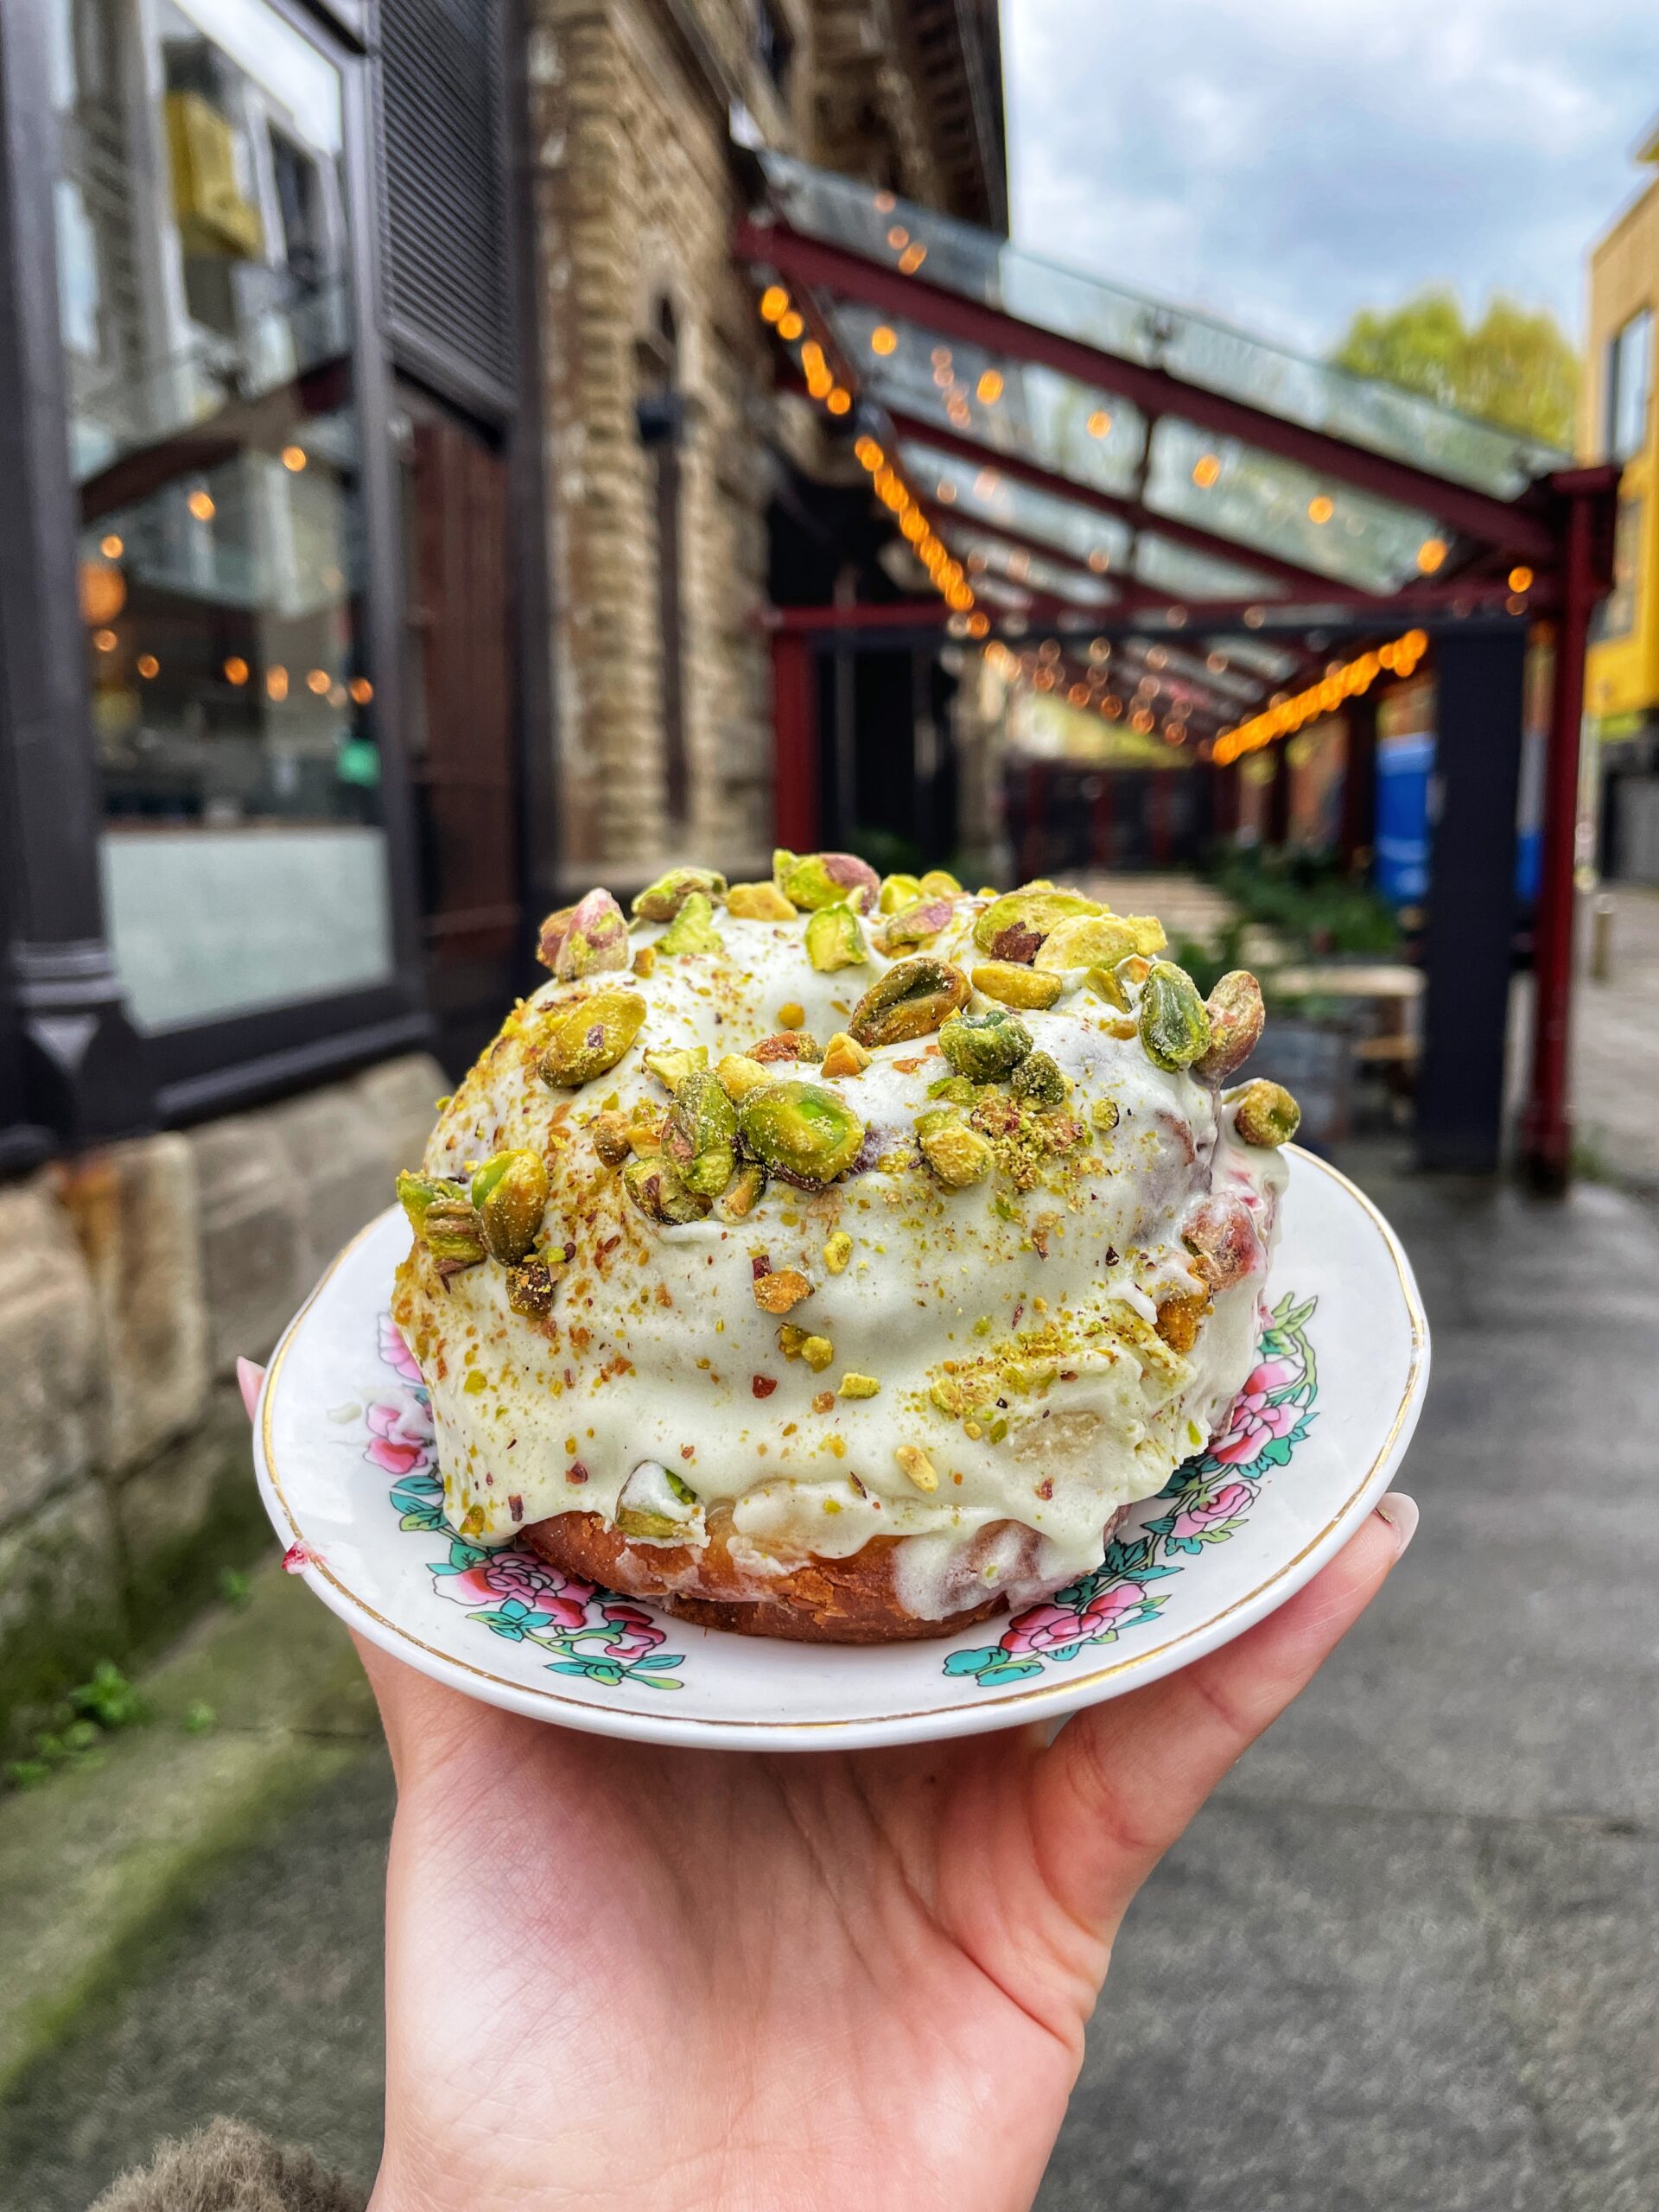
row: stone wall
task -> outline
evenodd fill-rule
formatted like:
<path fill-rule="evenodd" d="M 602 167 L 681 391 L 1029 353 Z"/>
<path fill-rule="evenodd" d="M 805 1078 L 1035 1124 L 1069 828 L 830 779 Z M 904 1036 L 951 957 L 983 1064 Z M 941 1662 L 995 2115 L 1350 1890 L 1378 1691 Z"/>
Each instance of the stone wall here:
<path fill-rule="evenodd" d="M 155 1649 L 213 1593 L 223 1572 L 253 1557 L 271 1538 L 253 1480 L 247 1430 L 233 1381 L 238 1354 L 262 1358 L 336 1250 L 390 1199 L 396 1169 L 418 1161 L 446 1079 L 435 1060 L 414 1054 L 274 1107 L 109 1147 L 0 1187 L 0 1742 L 13 1741 L 100 1658 L 129 1659 Z"/>

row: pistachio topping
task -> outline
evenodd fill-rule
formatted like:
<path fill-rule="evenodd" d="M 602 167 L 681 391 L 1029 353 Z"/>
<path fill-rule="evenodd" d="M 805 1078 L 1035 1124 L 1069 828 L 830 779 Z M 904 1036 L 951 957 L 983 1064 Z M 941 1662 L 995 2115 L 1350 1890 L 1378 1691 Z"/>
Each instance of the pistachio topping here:
<path fill-rule="evenodd" d="M 556 1294 L 556 1271 L 548 1258 L 536 1255 L 507 1268 L 507 1293 L 510 1310 L 526 1319 L 543 1319 L 551 1311 Z"/>
<path fill-rule="evenodd" d="M 921 1447 L 912 1445 L 901 1445 L 895 1449 L 895 1459 L 902 1472 L 918 1490 L 931 1493 L 938 1488 L 938 1476 L 931 1460 Z"/>
<path fill-rule="evenodd" d="M 540 1154 L 527 1148 L 499 1152 L 474 1173 L 471 1185 L 471 1200 L 479 1219 L 483 1242 L 492 1258 L 508 1266 L 521 1261 L 530 1250 L 541 1224 L 550 1194 L 550 1179 Z"/>
<path fill-rule="evenodd" d="M 822 1256 L 826 1268 L 831 1274 L 838 1274 L 844 1271 L 851 1257 L 854 1248 L 852 1236 L 845 1230 L 836 1230 L 823 1243 Z"/>
<path fill-rule="evenodd" d="M 1057 1063 L 1049 1053 L 1033 1052 L 1019 1063 L 1010 1078 L 1010 1086 L 1015 1095 L 1038 1109 L 1049 1109 L 1064 1104 L 1068 1090 L 1068 1084 Z"/>
<path fill-rule="evenodd" d="M 1210 1042 L 1206 1050 L 1192 1065 L 1193 1074 L 1207 1081 L 1224 1082 L 1247 1061 L 1259 1042 L 1266 1016 L 1261 988 L 1254 975 L 1245 970 L 1232 970 L 1220 977 L 1205 1001 L 1210 1027 Z"/>
<path fill-rule="evenodd" d="M 626 919 L 616 900 L 607 889 L 597 888 L 588 893 L 570 912 L 568 927 L 557 948 L 553 970 L 559 980 L 581 980 L 593 975 L 627 969 L 630 957 Z"/>
<path fill-rule="evenodd" d="M 632 1160 L 622 1171 L 623 1186 L 639 1211 L 652 1220 L 666 1224 L 682 1224 L 701 1218 L 709 1211 L 709 1199 L 688 1189 L 665 1154 Z"/>
<path fill-rule="evenodd" d="M 1173 963 L 1159 960 L 1149 968 L 1141 992 L 1138 1012 L 1139 1032 L 1144 1050 L 1155 1065 L 1172 1071 L 1190 1065 L 1207 1050 L 1210 1041 L 1209 1016 L 1191 976 Z"/>
<path fill-rule="evenodd" d="M 994 900 L 976 919 L 973 934 L 976 949 L 995 959 L 1029 964 L 1045 941 L 1064 920 L 1080 916 L 1099 916 L 1106 911 L 1100 905 L 1077 893 L 1058 891 L 1047 882 L 1035 881 Z"/>
<path fill-rule="evenodd" d="M 684 866 L 670 870 L 633 898 L 631 911 L 637 918 L 653 923 L 672 921 L 690 894 L 699 893 L 713 902 L 724 897 L 728 888 L 726 878 L 717 871 L 693 866 Z"/>
<path fill-rule="evenodd" d="M 718 953 L 723 949 L 723 942 L 713 925 L 713 906 L 708 896 L 696 891 L 689 894 L 654 947 L 659 957 Z"/>
<path fill-rule="evenodd" d="M 747 1160 L 741 1163 L 720 1198 L 718 1211 L 721 1218 L 732 1222 L 738 1222 L 747 1218 L 765 1192 L 767 1182 L 766 1170 L 759 1161 Z"/>
<path fill-rule="evenodd" d="M 872 1399 L 879 1394 L 880 1387 L 878 1378 L 854 1371 L 847 1371 L 842 1374 L 836 1395 L 847 1399 Z"/>
<path fill-rule="evenodd" d="M 879 912 L 885 917 L 895 914 L 923 896 L 921 880 L 912 875 L 900 873 L 887 875 L 881 880 L 878 902 Z"/>
<path fill-rule="evenodd" d="M 601 1160 L 608 1166 L 620 1166 L 631 1151 L 629 1116 L 622 1111 L 613 1109 L 600 1113 L 588 1126 L 588 1133 Z"/>
<path fill-rule="evenodd" d="M 839 902 L 812 912 L 805 928 L 804 943 L 808 961 L 816 973 L 832 973 L 842 969 L 867 964 L 870 955 L 857 917 L 849 905 Z"/>
<path fill-rule="evenodd" d="M 538 962 L 550 970 L 556 970 L 560 950 L 569 933 L 575 909 L 573 905 L 555 910 L 544 918 L 540 926 L 536 956 Z"/>
<path fill-rule="evenodd" d="M 856 909 L 867 910 L 876 904 L 880 882 L 874 870 L 855 855 L 832 852 L 798 855 L 780 848 L 773 854 L 773 880 L 779 892 L 795 908 L 816 911 L 842 901 Z"/>
<path fill-rule="evenodd" d="M 541 1078 L 553 1087 L 578 1088 L 615 1066 L 633 1044 L 646 1018 L 646 1001 L 636 993 L 609 988 L 553 1011 L 539 1065 Z"/>
<path fill-rule="evenodd" d="M 962 883 L 950 873 L 941 868 L 926 871 L 920 879 L 919 890 L 922 895 L 931 898 L 958 899 L 965 895 Z"/>
<path fill-rule="evenodd" d="M 1076 916 L 1060 921 L 1038 950 L 1033 964 L 1039 969 L 1055 971 L 1114 966 L 1129 955 L 1151 956 L 1164 949 L 1166 940 L 1162 925 L 1154 917 Z"/>
<path fill-rule="evenodd" d="M 954 965 L 930 956 L 918 956 L 899 962 L 864 994 L 849 1023 L 849 1033 L 861 1044 L 871 1049 L 906 1041 L 936 1032 L 945 1020 L 966 1003 L 970 992 L 967 977 Z"/>
<path fill-rule="evenodd" d="M 950 1067 L 971 1084 L 999 1080 L 1007 1076 L 1032 1050 L 1031 1032 L 1012 1013 L 997 1005 L 982 1013 L 958 1013 L 945 1022 L 939 1033 L 939 1048 Z"/>
<path fill-rule="evenodd" d="M 789 921 L 797 918 L 798 909 L 772 882 L 741 882 L 730 887 L 726 898 L 727 910 L 734 918 L 755 920 Z"/>
<path fill-rule="evenodd" d="M 624 1535 L 635 1541 L 683 1542 L 704 1537 L 702 1505 L 696 1492 L 677 1476 L 655 1461 L 644 1461 L 632 1471 L 618 1497 L 613 1525 Z"/>
<path fill-rule="evenodd" d="M 701 1069 L 687 1074 L 677 1090 L 664 1125 L 664 1149 L 688 1190 L 709 1199 L 721 1194 L 736 1170 L 737 1112 L 714 1073 Z"/>
<path fill-rule="evenodd" d="M 832 1034 L 824 1050 L 820 1072 L 827 1077 L 845 1078 L 859 1075 L 872 1064 L 872 1054 L 843 1030 Z"/>
<path fill-rule="evenodd" d="M 768 1067 L 750 1056 L 729 1054 L 719 1060 L 715 1071 L 722 1088 L 735 1103 L 750 1091 L 769 1082 L 772 1079 Z"/>
<path fill-rule="evenodd" d="M 774 1172 L 792 1179 L 816 1185 L 831 1182 L 851 1165 L 863 1144 L 865 1124 L 836 1093 L 822 1086 L 801 1080 L 785 1080 L 748 1091 L 738 1109 L 739 1127 L 745 1150 Z"/>
<path fill-rule="evenodd" d="M 924 1158 L 941 1182 L 951 1188 L 965 1188 L 984 1181 L 995 1164 L 995 1148 L 988 1137 L 965 1124 L 950 1109 L 940 1109 L 921 1115 L 916 1122 L 917 1137 Z"/>
<path fill-rule="evenodd" d="M 883 949 L 891 956 L 928 943 L 950 925 L 953 916 L 952 900 L 943 897 L 925 897 L 899 910 L 887 921 L 879 938 Z"/>
<path fill-rule="evenodd" d="M 780 1062 L 817 1064 L 823 1057 L 823 1051 L 811 1033 L 798 1028 L 785 1028 L 757 1041 L 746 1057 L 765 1067 Z M 796 1007 L 791 1010 L 798 1014 L 801 1010 Z"/>
<path fill-rule="evenodd" d="M 790 1312 L 811 1294 L 812 1286 L 809 1279 L 796 1269 L 769 1270 L 753 1278 L 753 1294 L 757 1306 L 771 1314 L 780 1315 Z"/>
<path fill-rule="evenodd" d="M 1043 1010 L 1052 1007 L 1062 994 L 1062 976 L 1007 960 L 997 960 L 977 964 L 972 970 L 972 986 L 983 995 L 1005 1005 L 1024 1010 Z"/>
<path fill-rule="evenodd" d="M 1227 1103 L 1233 1106 L 1235 1128 L 1241 1141 L 1255 1147 L 1275 1147 L 1294 1138 L 1300 1119 L 1300 1109 L 1294 1096 L 1282 1085 L 1258 1077 L 1224 1096 Z"/>
<path fill-rule="evenodd" d="M 641 1054 L 643 1065 L 671 1095 L 692 1071 L 707 1068 L 709 1057 L 708 1047 L 702 1045 L 672 1050 L 647 1050 Z"/>

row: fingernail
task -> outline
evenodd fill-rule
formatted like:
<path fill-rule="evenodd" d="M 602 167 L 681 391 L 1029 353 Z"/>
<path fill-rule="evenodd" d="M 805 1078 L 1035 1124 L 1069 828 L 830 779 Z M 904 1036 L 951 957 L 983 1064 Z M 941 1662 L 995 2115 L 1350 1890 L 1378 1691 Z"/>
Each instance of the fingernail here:
<path fill-rule="evenodd" d="M 1376 1509 L 1377 1514 L 1389 1528 L 1394 1536 L 1396 1559 L 1403 1554 L 1410 1543 L 1418 1526 L 1420 1513 L 1416 1502 L 1406 1493 L 1389 1492 L 1380 1502 Z"/>
<path fill-rule="evenodd" d="M 236 1362 L 236 1377 L 245 1409 L 249 1420 L 252 1420 L 263 1382 L 264 1371 L 262 1366 L 243 1357 L 238 1357 Z"/>

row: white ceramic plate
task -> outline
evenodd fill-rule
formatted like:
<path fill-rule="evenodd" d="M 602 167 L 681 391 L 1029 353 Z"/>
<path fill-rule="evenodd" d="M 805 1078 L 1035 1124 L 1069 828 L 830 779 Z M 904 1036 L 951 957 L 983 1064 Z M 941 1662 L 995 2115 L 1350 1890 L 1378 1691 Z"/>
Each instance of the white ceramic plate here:
<path fill-rule="evenodd" d="M 1312 1154 L 1291 1147 L 1292 1172 L 1265 1306 L 1260 1361 L 1223 1434 L 1129 1516 L 1094 1573 L 1012 1620 L 991 1620 L 950 1639 L 867 1649 L 799 1645 L 705 1630 L 562 1577 L 525 1551 L 486 1552 L 459 1540 L 444 1522 L 429 1417 L 418 1373 L 387 1314 L 392 1271 L 409 1242 L 404 1215 L 391 1208 L 346 1249 L 289 1327 L 270 1366 L 255 1427 L 258 1480 L 290 1564 L 352 1628 L 453 1688 L 531 1717 L 610 1734 L 678 1744 L 744 1748 L 816 1749 L 938 1738 L 1049 1718 L 1156 1678 L 1224 1643 L 1290 1597 L 1341 1546 L 1386 1489 L 1414 1429 L 1429 1367 L 1428 1331 L 1408 1262 L 1386 1221 L 1351 1184 Z"/>

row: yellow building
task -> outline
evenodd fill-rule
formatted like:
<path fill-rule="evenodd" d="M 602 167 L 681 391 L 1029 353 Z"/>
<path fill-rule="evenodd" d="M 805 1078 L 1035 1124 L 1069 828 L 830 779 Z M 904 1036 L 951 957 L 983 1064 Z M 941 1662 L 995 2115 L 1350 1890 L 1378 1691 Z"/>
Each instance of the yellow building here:
<path fill-rule="evenodd" d="M 1580 410 L 1580 451 L 1586 461 L 1615 460 L 1623 463 L 1615 587 L 1602 612 L 1589 664 L 1586 705 L 1599 722 L 1604 744 L 1630 737 L 1659 721 L 1659 411 L 1652 404 L 1655 325 L 1659 320 L 1659 175 L 1656 175 L 1595 246 L 1591 256 L 1586 365 Z M 1636 149 L 1637 161 L 1659 169 L 1659 119 Z"/>

